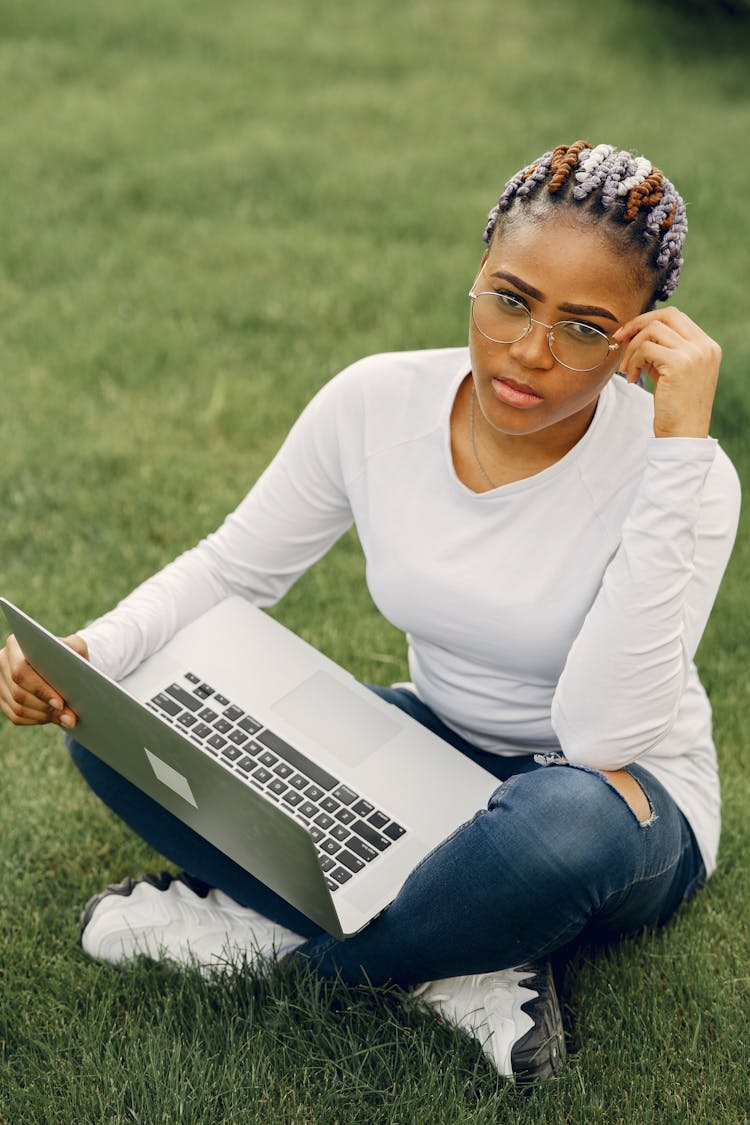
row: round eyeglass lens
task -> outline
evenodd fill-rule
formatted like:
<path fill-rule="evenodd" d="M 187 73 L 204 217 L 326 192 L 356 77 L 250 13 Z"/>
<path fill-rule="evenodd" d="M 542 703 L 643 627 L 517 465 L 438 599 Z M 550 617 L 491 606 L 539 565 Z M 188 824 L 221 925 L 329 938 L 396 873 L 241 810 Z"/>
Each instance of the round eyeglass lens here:
<path fill-rule="evenodd" d="M 532 319 L 529 311 L 524 304 L 504 293 L 484 292 L 472 296 L 472 317 L 479 332 L 492 342 L 510 344 L 522 339 L 529 331 L 532 325 Z M 583 372 L 593 370 L 608 358 L 610 349 L 608 337 L 598 329 L 577 321 L 562 321 L 555 324 L 548 332 L 549 347 L 554 357 L 558 362 L 572 370 Z"/>
<path fill-rule="evenodd" d="M 583 372 L 592 370 L 599 366 L 609 357 L 609 340 L 602 332 L 591 326 L 576 321 L 563 321 L 555 324 L 549 332 L 549 346 L 554 357 L 562 364 L 573 370 Z"/>

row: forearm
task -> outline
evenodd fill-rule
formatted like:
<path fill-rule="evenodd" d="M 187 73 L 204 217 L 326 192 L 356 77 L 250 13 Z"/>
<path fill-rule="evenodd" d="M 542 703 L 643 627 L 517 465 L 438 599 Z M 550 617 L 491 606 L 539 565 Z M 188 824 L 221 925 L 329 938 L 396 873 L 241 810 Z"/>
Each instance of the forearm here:
<path fill-rule="evenodd" d="M 552 723 L 566 757 L 572 761 L 606 769 L 620 769 L 656 745 L 669 730 L 677 713 L 688 670 L 707 620 L 732 545 L 736 523 L 736 506 L 724 479 L 705 486 L 714 459 L 716 443 L 709 439 L 653 439 L 641 486 L 622 531 L 621 545 L 604 575 L 600 590 L 571 649 L 552 703 Z"/>
<path fill-rule="evenodd" d="M 86 643 L 92 664 L 117 681 L 121 679 L 162 646 L 181 628 L 226 596 L 228 592 L 219 578 L 204 566 L 197 549 L 182 556 L 140 585 L 113 609 L 78 632 Z"/>

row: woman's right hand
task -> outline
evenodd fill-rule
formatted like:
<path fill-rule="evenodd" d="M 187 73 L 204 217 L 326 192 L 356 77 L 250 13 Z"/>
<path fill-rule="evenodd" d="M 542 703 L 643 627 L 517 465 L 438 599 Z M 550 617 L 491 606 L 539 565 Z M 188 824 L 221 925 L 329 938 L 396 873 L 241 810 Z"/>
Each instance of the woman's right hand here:
<path fill-rule="evenodd" d="M 41 677 L 26 660 L 15 636 L 11 635 L 0 652 L 0 709 L 14 725 L 34 725 L 53 722 L 67 729 L 74 728 L 78 718 L 66 704 L 58 692 Z M 61 639 L 74 651 L 88 660 L 88 650 L 84 639 L 75 634 Z"/>

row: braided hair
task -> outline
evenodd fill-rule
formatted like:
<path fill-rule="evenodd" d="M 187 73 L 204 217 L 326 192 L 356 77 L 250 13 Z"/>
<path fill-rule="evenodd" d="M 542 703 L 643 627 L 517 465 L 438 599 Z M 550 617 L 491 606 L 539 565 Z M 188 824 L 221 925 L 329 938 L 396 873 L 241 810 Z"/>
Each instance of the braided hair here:
<path fill-rule="evenodd" d="M 675 289 L 682 264 L 681 250 L 687 231 L 686 206 L 671 182 L 646 159 L 604 144 L 594 147 L 580 140 L 571 145 L 560 145 L 518 172 L 506 184 L 498 202 L 489 214 L 483 240 L 489 244 L 496 229 L 506 215 L 519 213 L 522 207 L 536 215 L 546 213 L 561 204 L 585 207 L 588 213 L 609 224 L 623 247 L 639 248 L 642 262 L 654 276 L 653 300 L 666 300 Z"/>

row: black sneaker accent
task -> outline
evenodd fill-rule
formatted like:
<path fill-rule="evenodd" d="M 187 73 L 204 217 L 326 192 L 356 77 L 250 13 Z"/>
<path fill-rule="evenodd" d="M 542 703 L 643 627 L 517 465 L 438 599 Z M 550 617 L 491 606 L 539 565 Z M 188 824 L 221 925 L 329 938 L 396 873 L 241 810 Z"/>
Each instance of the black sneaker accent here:
<path fill-rule="evenodd" d="M 522 1086 L 546 1079 L 558 1078 L 566 1057 L 566 1049 L 561 1014 L 550 959 L 516 966 L 519 971 L 532 971 L 535 975 L 521 982 L 521 988 L 532 988 L 538 995 L 520 1006 L 534 1021 L 534 1025 L 511 1049 L 511 1063 L 516 1083 Z"/>

